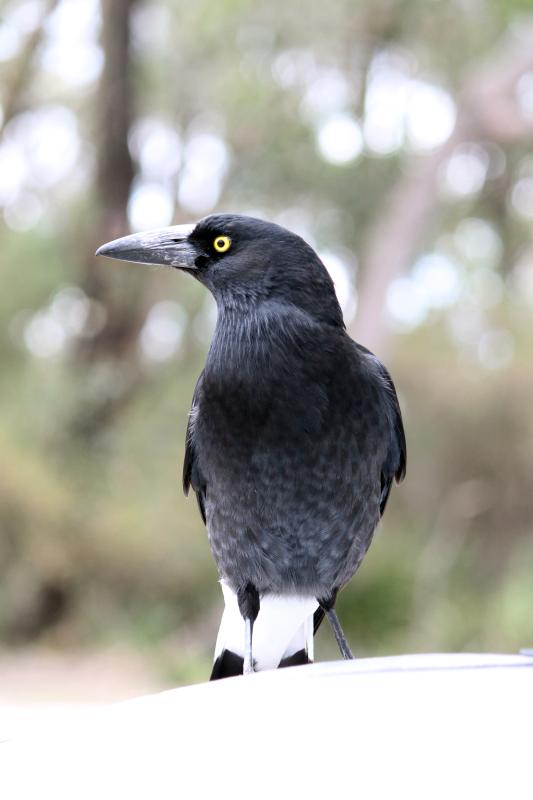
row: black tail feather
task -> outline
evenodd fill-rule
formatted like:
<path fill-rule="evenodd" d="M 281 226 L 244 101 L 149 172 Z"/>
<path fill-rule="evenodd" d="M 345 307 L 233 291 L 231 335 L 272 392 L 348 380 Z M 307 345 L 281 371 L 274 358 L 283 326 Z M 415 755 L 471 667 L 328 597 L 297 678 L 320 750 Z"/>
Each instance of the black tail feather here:
<path fill-rule="evenodd" d="M 210 677 L 210 681 L 231 677 L 238 676 L 243 674 L 243 658 L 228 650 L 223 650 L 214 663 Z M 305 649 L 301 649 L 292 655 L 282 659 L 279 665 L 280 668 L 302 665 L 312 663 Z"/>
<path fill-rule="evenodd" d="M 279 665 L 279 668 L 282 668 L 307 664 L 312 663 L 308 656 L 306 649 L 301 649 L 292 655 L 282 659 Z"/>
<path fill-rule="evenodd" d="M 313 622 L 313 633 L 315 636 L 324 618 L 325 614 L 324 610 L 320 605 L 314 613 Z"/>
<path fill-rule="evenodd" d="M 243 674 L 243 667 L 244 661 L 242 657 L 229 650 L 223 650 L 214 663 L 211 675 L 209 680 L 216 680 L 241 675 Z"/>

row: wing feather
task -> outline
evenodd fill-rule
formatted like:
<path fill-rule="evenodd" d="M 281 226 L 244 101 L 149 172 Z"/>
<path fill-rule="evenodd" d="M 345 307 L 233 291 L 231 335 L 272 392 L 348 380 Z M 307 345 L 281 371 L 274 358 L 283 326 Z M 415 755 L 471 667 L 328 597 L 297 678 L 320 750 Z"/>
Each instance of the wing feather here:
<path fill-rule="evenodd" d="M 383 516 L 394 478 L 398 484 L 404 479 L 406 472 L 406 465 L 407 459 L 405 435 L 400 407 L 395 387 L 389 372 L 374 354 L 360 344 L 356 344 L 357 349 L 370 360 L 380 379 L 385 392 L 385 399 L 389 420 L 390 438 L 386 457 L 381 470 L 381 489 L 380 512 Z"/>
<path fill-rule="evenodd" d="M 206 483 L 199 469 L 195 450 L 194 439 L 194 428 L 195 420 L 198 408 L 198 398 L 203 378 L 203 371 L 199 377 L 194 392 L 188 422 L 186 434 L 184 463 L 183 468 L 183 489 L 186 496 L 187 496 L 191 487 L 195 493 L 200 513 L 202 517 L 204 524 L 206 523 L 205 504 L 206 492 Z"/>

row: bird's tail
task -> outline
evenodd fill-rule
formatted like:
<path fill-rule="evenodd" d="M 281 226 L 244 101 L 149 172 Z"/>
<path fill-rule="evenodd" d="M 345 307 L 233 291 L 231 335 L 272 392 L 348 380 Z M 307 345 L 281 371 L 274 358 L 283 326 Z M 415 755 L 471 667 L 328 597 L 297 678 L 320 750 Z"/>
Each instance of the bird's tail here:
<path fill-rule="evenodd" d="M 318 603 L 314 597 L 266 595 L 261 598 L 260 610 L 253 627 L 253 657 L 255 670 L 262 670 L 308 663 L 313 660 L 313 637 L 314 631 L 313 616 L 318 607 Z M 211 680 L 239 675 L 243 673 L 244 643 L 245 639 L 244 622 L 239 610 L 236 595 L 228 585 L 222 582 L 225 606 L 215 648 L 215 657 Z"/>

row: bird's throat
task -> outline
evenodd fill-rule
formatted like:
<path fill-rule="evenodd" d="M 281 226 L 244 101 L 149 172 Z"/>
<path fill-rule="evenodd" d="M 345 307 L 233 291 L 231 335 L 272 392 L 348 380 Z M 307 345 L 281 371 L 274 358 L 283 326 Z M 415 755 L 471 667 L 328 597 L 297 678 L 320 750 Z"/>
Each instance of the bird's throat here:
<path fill-rule="evenodd" d="M 216 373 L 219 380 L 228 381 L 236 381 L 251 380 L 256 386 L 280 376 L 290 361 L 290 355 L 296 349 L 301 353 L 304 340 L 309 338 L 309 323 L 298 319 L 298 314 L 280 313 L 279 308 L 273 309 L 259 306 L 244 313 L 226 309 L 219 313 L 206 364 L 206 373 Z"/>

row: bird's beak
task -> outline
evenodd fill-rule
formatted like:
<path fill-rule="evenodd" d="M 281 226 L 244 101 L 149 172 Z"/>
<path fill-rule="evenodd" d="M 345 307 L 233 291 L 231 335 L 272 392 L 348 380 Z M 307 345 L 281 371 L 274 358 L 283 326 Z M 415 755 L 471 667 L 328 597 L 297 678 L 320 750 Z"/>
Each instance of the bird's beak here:
<path fill-rule="evenodd" d="M 126 236 L 107 243 L 98 248 L 96 255 L 133 262 L 155 265 L 162 265 L 191 270 L 196 270 L 195 262 L 200 253 L 197 247 L 188 238 L 197 226 L 193 225 L 177 225 Z"/>

